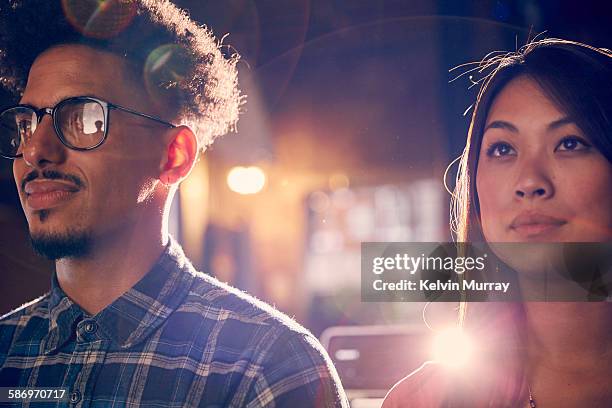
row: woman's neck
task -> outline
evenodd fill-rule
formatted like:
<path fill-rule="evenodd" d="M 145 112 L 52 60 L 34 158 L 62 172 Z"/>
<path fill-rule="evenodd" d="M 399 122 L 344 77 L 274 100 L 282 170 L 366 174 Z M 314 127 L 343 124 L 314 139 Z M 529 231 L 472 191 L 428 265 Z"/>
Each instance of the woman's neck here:
<path fill-rule="evenodd" d="M 526 315 L 527 343 L 527 355 L 530 360 L 554 369 L 578 371 L 582 368 L 594 369 L 612 367 L 612 310 L 612 303 L 600 302 L 528 302 L 524 304 Z"/>

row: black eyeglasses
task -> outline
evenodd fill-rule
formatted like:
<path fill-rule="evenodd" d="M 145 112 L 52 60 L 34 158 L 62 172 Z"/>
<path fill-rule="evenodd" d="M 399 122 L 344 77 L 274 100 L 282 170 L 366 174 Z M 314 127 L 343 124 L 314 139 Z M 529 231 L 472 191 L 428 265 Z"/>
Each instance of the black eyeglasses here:
<path fill-rule="evenodd" d="M 51 116 L 56 134 L 62 143 L 69 148 L 81 151 L 92 150 L 103 144 L 107 137 L 109 125 L 109 110 L 115 109 L 149 119 L 172 128 L 176 126 L 159 118 L 92 97 L 84 96 L 66 98 L 54 106 L 38 109 L 29 105 L 17 105 L 6 109 L 0 112 L 0 156 L 9 159 L 14 159 L 22 157 L 22 145 L 30 140 L 38 125 L 47 113 Z"/>

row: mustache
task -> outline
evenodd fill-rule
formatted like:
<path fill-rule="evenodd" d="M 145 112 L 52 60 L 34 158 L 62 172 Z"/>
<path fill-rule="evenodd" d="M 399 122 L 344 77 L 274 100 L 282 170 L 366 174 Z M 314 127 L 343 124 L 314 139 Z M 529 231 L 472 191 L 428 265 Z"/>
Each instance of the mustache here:
<path fill-rule="evenodd" d="M 54 170 L 41 170 L 43 171 L 34 170 L 26 175 L 22 181 L 20 186 L 22 193 L 25 189 L 25 185 L 29 182 L 35 180 L 39 178 L 50 180 L 61 180 L 68 181 L 72 183 L 80 189 L 84 187 L 83 181 L 77 176 L 69 174 L 65 174 Z"/>

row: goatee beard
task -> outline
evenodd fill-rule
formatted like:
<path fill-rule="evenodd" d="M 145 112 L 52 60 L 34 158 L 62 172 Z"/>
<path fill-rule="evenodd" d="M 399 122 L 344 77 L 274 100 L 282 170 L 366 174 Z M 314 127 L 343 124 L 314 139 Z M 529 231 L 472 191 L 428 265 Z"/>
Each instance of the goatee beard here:
<path fill-rule="evenodd" d="M 91 252 L 92 244 L 91 234 L 84 232 L 69 231 L 62 234 L 42 234 L 30 236 L 31 244 L 35 252 L 42 256 L 51 260 L 56 260 L 64 258 L 73 258 L 75 259 L 87 257 Z"/>

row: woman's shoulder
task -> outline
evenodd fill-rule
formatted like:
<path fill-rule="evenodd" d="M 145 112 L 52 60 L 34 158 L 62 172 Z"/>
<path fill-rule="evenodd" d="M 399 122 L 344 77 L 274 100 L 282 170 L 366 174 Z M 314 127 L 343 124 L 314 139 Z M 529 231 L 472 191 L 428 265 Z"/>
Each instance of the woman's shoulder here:
<path fill-rule="evenodd" d="M 506 369 L 495 364 L 490 364 L 459 368 L 446 366 L 428 362 L 395 384 L 387 394 L 383 403 L 383 408 L 403 408 L 412 407 L 416 408 L 467 407 L 473 408 L 486 407 L 507 407 L 516 406 L 516 398 L 521 395 L 521 379 L 517 377 L 513 378 Z"/>
<path fill-rule="evenodd" d="M 416 407 L 421 408 L 438 407 L 442 406 L 450 388 L 452 379 L 444 369 L 438 365 L 430 362 L 426 362 L 420 367 L 402 379 L 391 388 L 385 397 L 382 408 Z"/>

